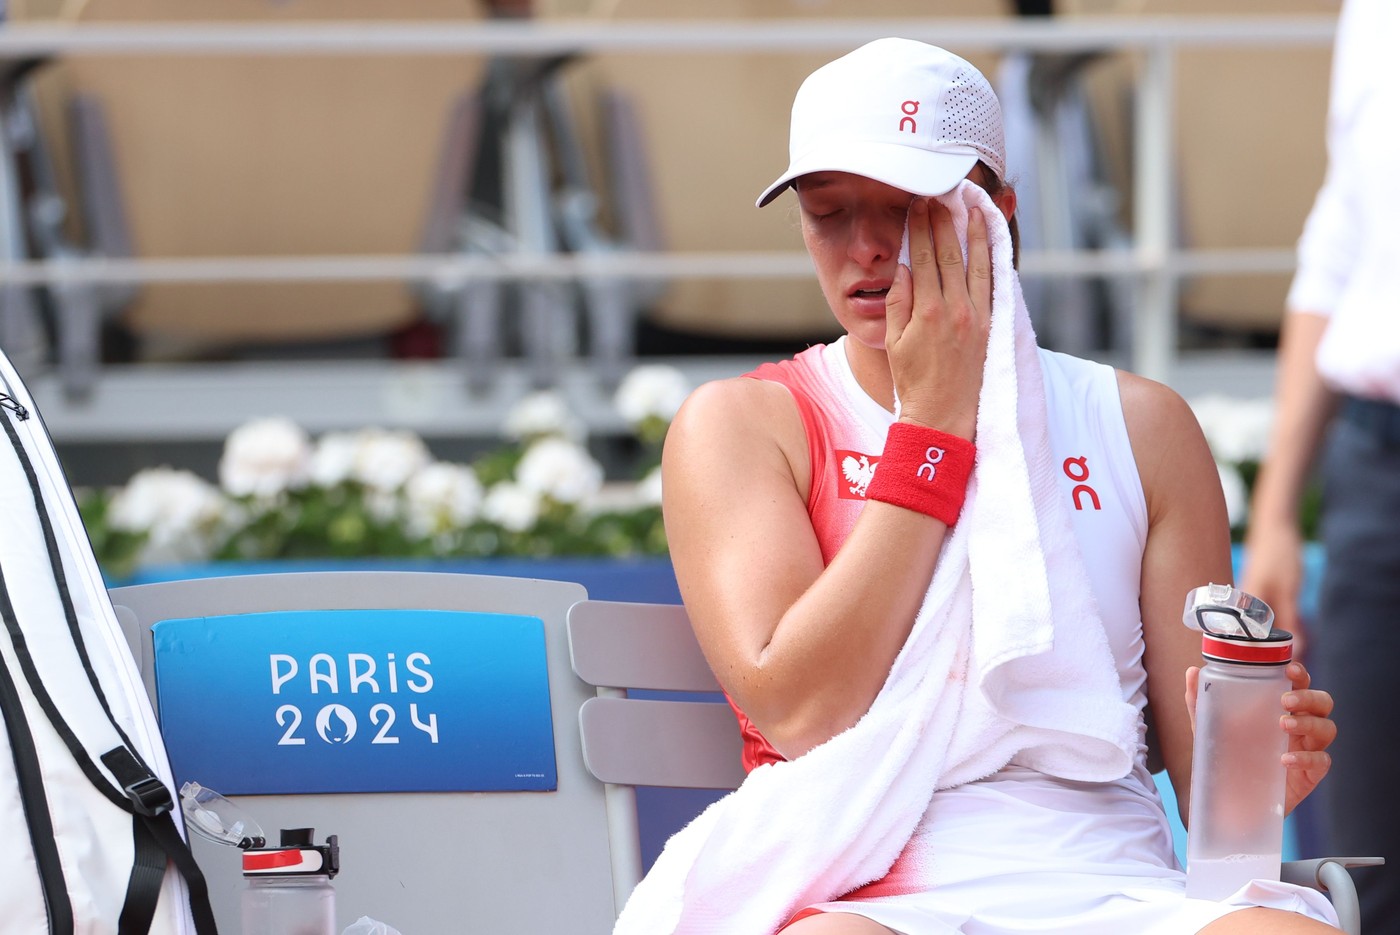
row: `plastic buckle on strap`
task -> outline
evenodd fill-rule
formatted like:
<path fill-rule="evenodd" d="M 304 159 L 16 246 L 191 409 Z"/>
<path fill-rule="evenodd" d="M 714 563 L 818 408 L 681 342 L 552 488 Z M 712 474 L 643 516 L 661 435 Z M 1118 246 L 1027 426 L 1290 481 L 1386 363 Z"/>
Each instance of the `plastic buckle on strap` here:
<path fill-rule="evenodd" d="M 139 813 L 148 817 L 155 817 L 170 811 L 173 805 L 173 800 L 169 790 L 160 780 L 153 776 L 147 776 L 123 787 L 124 791 Z"/>
<path fill-rule="evenodd" d="M 170 811 L 173 806 L 173 799 L 170 791 L 162 781 L 157 777 L 125 747 L 117 747 L 102 755 L 101 760 L 109 769 L 138 814 L 148 817 L 155 817 Z"/>

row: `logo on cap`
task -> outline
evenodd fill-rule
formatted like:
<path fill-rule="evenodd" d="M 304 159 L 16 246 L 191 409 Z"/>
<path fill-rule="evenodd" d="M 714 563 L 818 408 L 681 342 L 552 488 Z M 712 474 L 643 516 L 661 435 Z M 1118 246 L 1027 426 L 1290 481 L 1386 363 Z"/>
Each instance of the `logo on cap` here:
<path fill-rule="evenodd" d="M 906 123 L 908 132 L 917 133 L 917 126 L 916 122 L 913 118 L 918 112 L 920 105 L 918 101 L 912 100 L 906 100 L 901 105 L 901 112 L 907 116 L 902 117 L 899 124 L 899 131 L 902 132 L 906 130 Z"/>

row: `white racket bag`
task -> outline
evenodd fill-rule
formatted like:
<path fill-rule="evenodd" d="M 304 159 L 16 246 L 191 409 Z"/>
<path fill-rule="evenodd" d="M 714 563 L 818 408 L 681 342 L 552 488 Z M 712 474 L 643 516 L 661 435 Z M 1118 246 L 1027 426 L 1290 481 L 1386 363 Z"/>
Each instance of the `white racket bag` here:
<path fill-rule="evenodd" d="M 0 658 L 0 842 L 0 926 L 4 931 L 58 935 L 213 935 L 215 928 L 204 881 L 183 837 L 170 770 L 154 713 L 110 602 L 70 488 L 33 401 L 7 357 L 0 351 Z"/>

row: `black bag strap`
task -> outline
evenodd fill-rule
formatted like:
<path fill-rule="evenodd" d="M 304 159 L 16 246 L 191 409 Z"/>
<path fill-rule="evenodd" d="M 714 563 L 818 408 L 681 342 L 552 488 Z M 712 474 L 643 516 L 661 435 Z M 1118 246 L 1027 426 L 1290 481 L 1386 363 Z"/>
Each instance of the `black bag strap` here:
<path fill-rule="evenodd" d="M 23 710 L 23 704 L 7 662 L 0 658 L 0 713 L 3 717 L 24 813 L 37 869 L 48 924 L 47 931 L 53 935 L 73 935 L 74 917 L 60 858 L 36 746 Z"/>
<path fill-rule="evenodd" d="M 191 911 L 199 935 L 217 935 L 205 880 L 170 813 L 173 803 L 170 791 L 139 756 L 110 709 L 82 637 L 52 525 L 33 464 L 10 419 L 0 418 L 31 489 L 49 560 L 71 638 L 91 688 L 122 744 L 102 755 L 102 760 L 122 789 L 114 789 L 60 713 L 37 672 L 0 569 L 0 615 L 11 638 L 15 654 L 33 696 L 89 781 L 110 801 L 132 814 L 134 825 L 143 825 L 185 878 L 189 890 Z M 132 929 L 133 933 L 148 931 L 159 894 L 159 877 L 152 892 L 150 864 L 156 859 L 146 852 L 146 843 L 139 840 L 142 834 L 134 829 L 135 855 L 126 895 L 136 896 L 139 906 L 124 908 L 123 919 L 150 911 L 144 929 Z M 30 413 L 16 411 L 16 416 L 24 420 Z"/>
<path fill-rule="evenodd" d="M 174 822 L 169 788 L 126 748 L 118 746 L 102 756 L 102 761 L 121 784 L 133 806 L 133 838 L 136 856 L 119 925 L 119 935 L 146 935 L 154 915 L 167 863 L 173 862 L 186 881 L 196 930 L 199 935 L 215 935 L 216 927 L 208 895 L 207 882 Z"/>
<path fill-rule="evenodd" d="M 169 857 L 184 878 L 189 892 L 190 907 L 197 935 L 217 935 L 217 927 L 210 901 L 207 883 L 187 843 L 180 833 L 170 812 L 166 812 L 159 816 L 143 817 L 145 827 Z"/>
<path fill-rule="evenodd" d="M 133 865 L 118 925 L 118 935 L 148 935 L 155 913 L 169 860 L 162 846 L 138 816 L 133 816 Z"/>

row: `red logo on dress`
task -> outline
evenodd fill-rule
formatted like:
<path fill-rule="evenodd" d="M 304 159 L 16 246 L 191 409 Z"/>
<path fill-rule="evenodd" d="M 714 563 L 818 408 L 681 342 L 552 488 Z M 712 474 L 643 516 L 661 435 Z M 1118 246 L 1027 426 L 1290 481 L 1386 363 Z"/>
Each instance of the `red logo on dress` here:
<path fill-rule="evenodd" d="M 838 474 L 837 483 L 838 497 L 842 499 L 865 499 L 868 486 L 880 459 L 858 452 L 838 449 L 833 451 L 834 459 Z"/>
<path fill-rule="evenodd" d="M 1090 473 L 1086 456 L 1065 458 L 1062 468 L 1066 476 L 1077 484 L 1072 490 L 1071 495 L 1075 509 L 1080 511 L 1084 510 L 1084 504 L 1081 500 L 1081 496 L 1087 494 L 1094 510 L 1102 510 L 1098 494 L 1088 483 Z"/>

